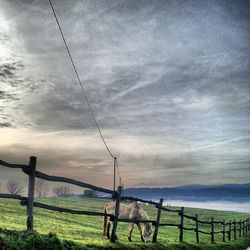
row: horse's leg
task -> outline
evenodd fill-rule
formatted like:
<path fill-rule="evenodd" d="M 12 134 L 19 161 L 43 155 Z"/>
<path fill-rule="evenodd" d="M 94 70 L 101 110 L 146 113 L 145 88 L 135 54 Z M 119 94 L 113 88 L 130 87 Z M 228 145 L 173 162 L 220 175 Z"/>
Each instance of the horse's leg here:
<path fill-rule="evenodd" d="M 137 226 L 140 232 L 140 234 L 142 242 L 145 242 L 142 235 L 142 228 L 139 222 L 137 225 Z"/>
<path fill-rule="evenodd" d="M 129 234 L 128 239 L 131 243 L 132 242 L 132 238 L 131 238 L 134 225 L 134 223 L 130 223 L 129 226 Z"/>
<path fill-rule="evenodd" d="M 109 220 L 107 227 L 107 238 L 110 239 L 110 232 L 111 222 Z"/>

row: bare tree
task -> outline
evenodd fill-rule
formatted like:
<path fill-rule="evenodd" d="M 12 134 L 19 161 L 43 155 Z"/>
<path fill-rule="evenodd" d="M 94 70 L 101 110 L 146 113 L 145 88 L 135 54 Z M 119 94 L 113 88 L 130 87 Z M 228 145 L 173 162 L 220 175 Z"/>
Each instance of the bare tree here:
<path fill-rule="evenodd" d="M 9 193 L 12 194 L 16 194 L 16 195 L 20 194 L 23 190 L 24 187 L 18 182 L 17 182 L 13 180 L 9 180 L 6 185 L 6 187 Z"/>
<path fill-rule="evenodd" d="M 61 187 L 55 187 L 53 190 L 53 191 L 57 197 L 66 198 L 64 197 L 69 197 L 70 191 L 69 187 L 63 186 L 59 186 Z"/>
<path fill-rule="evenodd" d="M 35 192 L 39 198 L 44 197 L 48 196 L 47 195 L 48 189 L 47 182 L 46 184 L 45 180 L 41 179 L 38 179 L 35 184 Z"/>

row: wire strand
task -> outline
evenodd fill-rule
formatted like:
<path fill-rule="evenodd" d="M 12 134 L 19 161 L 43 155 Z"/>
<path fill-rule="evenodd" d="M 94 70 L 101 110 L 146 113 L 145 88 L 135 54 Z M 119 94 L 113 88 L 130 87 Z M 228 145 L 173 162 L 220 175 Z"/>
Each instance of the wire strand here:
<path fill-rule="evenodd" d="M 72 56 L 68 46 L 64 35 L 62 30 L 58 19 L 54 8 L 52 3 L 51 0 L 48 0 L 50 4 L 52 10 L 57 24 L 65 45 L 67 52 L 69 56 L 74 70 L 81 88 L 82 92 L 87 103 L 89 109 L 94 121 L 96 127 L 103 142 L 109 154 L 112 158 L 116 158 L 115 157 L 112 153 L 107 144 L 102 133 L 95 117 L 89 101 L 87 97 L 86 93 L 84 89 L 80 78 L 77 70 Z"/>

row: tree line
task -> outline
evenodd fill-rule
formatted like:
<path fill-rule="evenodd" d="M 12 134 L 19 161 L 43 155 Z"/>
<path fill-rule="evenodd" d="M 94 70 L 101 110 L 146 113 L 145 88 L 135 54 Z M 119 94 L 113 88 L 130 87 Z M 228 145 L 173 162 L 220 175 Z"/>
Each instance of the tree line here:
<path fill-rule="evenodd" d="M 50 190 L 45 180 L 41 179 L 37 179 L 36 183 L 35 184 L 35 193 L 38 198 L 47 197 Z M 9 194 L 19 195 L 23 193 L 24 187 L 20 182 L 12 180 L 9 180 L 6 184 L 5 188 Z M 53 194 L 58 197 L 63 198 L 69 197 L 70 195 L 70 188 L 66 186 L 57 186 L 52 189 Z M 0 182 L 0 191 L 2 187 L 1 183 Z"/>

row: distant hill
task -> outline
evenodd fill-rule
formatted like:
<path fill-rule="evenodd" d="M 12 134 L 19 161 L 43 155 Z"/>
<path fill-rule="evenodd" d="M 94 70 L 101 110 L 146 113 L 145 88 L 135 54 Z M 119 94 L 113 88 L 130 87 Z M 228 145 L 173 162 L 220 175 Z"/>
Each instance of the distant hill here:
<path fill-rule="evenodd" d="M 144 199 L 148 199 L 152 200 L 162 198 L 165 200 L 172 200 L 195 201 L 217 201 L 222 200 L 226 201 L 243 202 L 250 202 L 250 183 L 245 184 L 233 184 L 211 185 L 187 185 L 174 187 L 152 188 L 128 188 L 124 190 L 124 196 L 133 196 Z"/>

